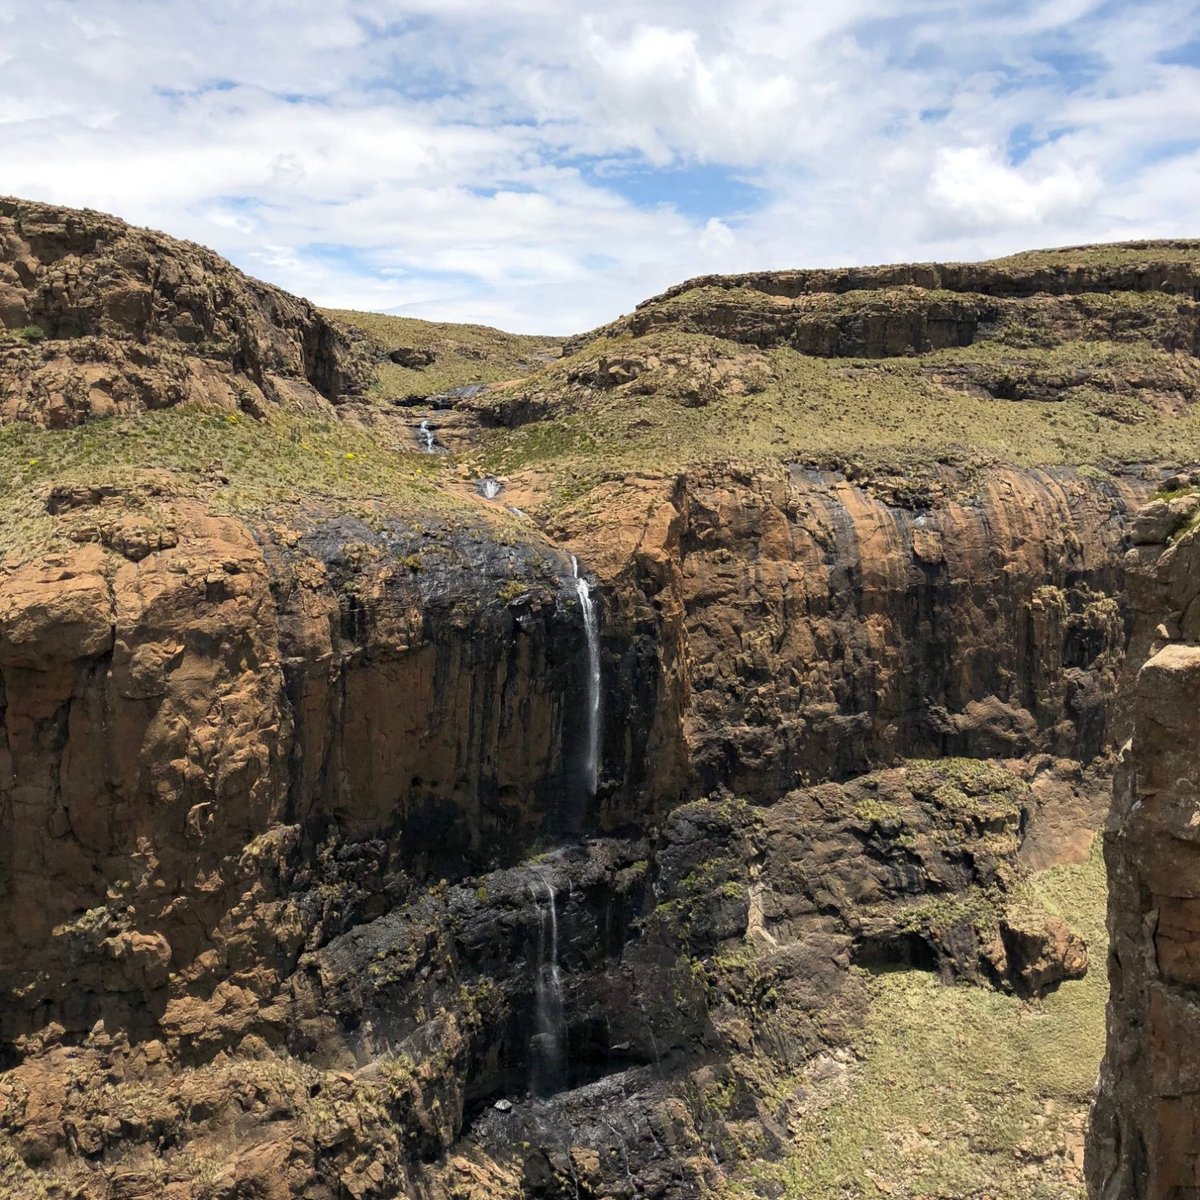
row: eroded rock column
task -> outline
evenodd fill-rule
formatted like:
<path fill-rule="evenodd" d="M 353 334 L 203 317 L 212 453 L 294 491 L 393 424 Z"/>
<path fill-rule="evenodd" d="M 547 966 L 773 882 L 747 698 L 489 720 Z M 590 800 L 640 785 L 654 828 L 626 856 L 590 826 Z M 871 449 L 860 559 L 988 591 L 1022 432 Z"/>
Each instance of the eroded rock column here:
<path fill-rule="evenodd" d="M 1200 1195 L 1200 738 L 1200 537 L 1193 525 L 1200 510 L 1200 496 L 1184 493 L 1152 502 L 1137 519 L 1129 562 L 1130 593 L 1139 617 L 1134 646 L 1145 661 L 1126 693 L 1125 706 L 1132 721 L 1132 737 L 1122 751 L 1105 851 L 1109 877 L 1110 985 L 1107 1049 L 1090 1131 L 1087 1168 L 1090 1194 L 1098 1200 L 1189 1200 Z"/>

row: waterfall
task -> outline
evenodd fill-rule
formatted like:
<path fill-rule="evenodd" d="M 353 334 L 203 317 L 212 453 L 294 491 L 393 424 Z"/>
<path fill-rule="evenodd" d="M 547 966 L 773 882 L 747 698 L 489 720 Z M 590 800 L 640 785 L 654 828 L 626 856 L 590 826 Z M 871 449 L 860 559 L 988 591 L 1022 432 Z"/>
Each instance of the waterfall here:
<path fill-rule="evenodd" d="M 543 913 L 537 889 L 531 884 L 530 891 L 539 910 L 538 954 L 534 977 L 535 999 L 534 1035 L 532 1039 L 531 1090 L 536 1095 L 549 1095 L 565 1086 L 565 1057 L 566 1025 L 558 958 L 558 929 L 556 896 L 553 886 L 548 879 L 539 874 L 536 881 L 544 891 L 546 909 Z"/>
<path fill-rule="evenodd" d="M 425 453 L 432 454 L 446 454 L 446 448 L 439 443 L 428 419 L 424 419 L 420 423 L 416 433 L 419 441 Z"/>
<path fill-rule="evenodd" d="M 577 558 L 572 554 L 571 559 L 573 577 L 582 612 L 586 638 L 587 654 L 587 715 L 584 771 L 590 797 L 594 796 L 597 790 L 599 767 L 601 704 L 601 674 L 599 628 L 595 607 L 587 580 L 580 575 Z"/>
<path fill-rule="evenodd" d="M 476 485 L 479 492 L 485 499 L 492 500 L 498 496 L 502 489 L 502 484 L 495 477 L 487 476 L 476 481 Z"/>

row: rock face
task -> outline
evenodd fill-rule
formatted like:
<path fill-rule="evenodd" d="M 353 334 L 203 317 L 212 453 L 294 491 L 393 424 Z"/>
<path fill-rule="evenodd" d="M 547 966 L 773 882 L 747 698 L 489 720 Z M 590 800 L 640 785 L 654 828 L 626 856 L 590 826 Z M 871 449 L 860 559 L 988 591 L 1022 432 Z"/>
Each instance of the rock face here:
<path fill-rule="evenodd" d="M 846 784 L 825 784 L 790 795 L 773 806 L 764 817 L 763 932 L 776 942 L 803 941 L 816 929 L 849 939 L 843 948 L 857 964 L 873 967 L 904 965 L 936 970 L 947 978 L 985 978 L 1026 996 L 1040 995 L 1067 978 L 1080 978 L 1088 968 L 1086 948 L 1076 934 L 1052 918 L 1039 924 L 1009 907 L 1005 899 L 1018 880 L 1017 857 L 1027 828 L 1038 816 L 1038 792 L 1014 771 L 976 759 L 910 761 L 904 768 L 871 773 Z M 1043 759 L 1032 771 L 1054 775 L 1053 761 Z"/>
<path fill-rule="evenodd" d="M 1200 718 L 1200 607 L 1197 603 L 1200 542 L 1195 526 L 1200 504 L 1193 480 L 1182 478 L 1174 490 L 1142 509 L 1133 528 L 1135 545 L 1129 553 L 1130 592 L 1138 614 L 1133 650 L 1141 665 L 1125 699 L 1132 718 L 1132 736 L 1122 753 L 1105 847 L 1110 885 L 1109 927 L 1112 940 L 1109 967 L 1108 1047 L 1090 1134 L 1088 1173 L 1092 1195 L 1107 1200 L 1182 1198 L 1200 1194 L 1197 1124 L 1200 1118 L 1196 1047 L 1200 1042 L 1196 917 L 1200 900 L 1200 852 L 1196 787 Z"/>
<path fill-rule="evenodd" d="M 174 407 L 208 439 L 245 419 L 327 473 L 249 498 L 218 464 L 89 468 L 83 452 L 37 486 L 37 549 L 0 560 L 0 1194 L 186 1200 L 697 1196 L 785 1145 L 798 1094 L 766 1086 L 846 1044 L 868 1004 L 863 971 L 905 966 L 1035 999 L 1087 969 L 1087 945 L 1021 892 L 1025 870 L 1077 856 L 1098 822 L 1107 750 L 1126 730 L 1114 709 L 1132 623 L 1122 559 L 1132 514 L 1166 473 L 1150 466 L 1104 472 L 961 458 L 901 468 L 712 462 L 603 478 L 580 507 L 519 511 L 538 479 L 507 481 L 501 504 L 480 498 L 467 457 L 489 432 L 483 403 L 454 412 L 459 474 L 406 438 L 407 472 L 346 480 L 363 452 L 327 439 L 404 420 L 367 397 L 359 342 L 308 305 L 243 277 L 210 253 L 99 216 L 0 202 L 0 421 L 53 449 L 113 433 L 97 419 Z M 1156 297 L 1126 323 L 1140 337 L 1192 338 L 1193 276 L 1186 264 L 1146 277 L 1084 281 Z M 587 633 L 570 555 L 588 578 L 600 617 L 601 750 L 594 792 L 589 775 Z M 1014 306 L 1035 287 L 1075 303 L 1073 287 L 971 276 L 971 292 Z M 898 348 L 860 314 L 812 353 Z M 637 378 L 601 354 L 570 369 L 589 398 Z M 1138 517 L 1134 540 L 1172 536 L 1192 512 L 1179 498 Z M 684 405 L 754 383 L 716 370 Z M 1172 919 L 1172 971 L 1187 973 L 1186 905 Z M 791 302 L 818 286 L 809 276 L 758 281 Z M 945 321 L 962 341 L 959 291 L 939 275 Z M 552 406 L 514 406 L 496 425 L 534 425 Z M 734 341 L 749 328 L 720 306 L 702 309 Z M 1161 610 L 1188 639 L 1190 608 L 1173 601 Z M 820 306 L 844 292 L 830 277 Z"/>
<path fill-rule="evenodd" d="M 383 836 L 402 848 L 408 872 L 435 876 L 509 859 L 543 835 L 610 829 L 653 820 L 682 800 L 724 787 L 736 794 L 775 798 L 797 780 L 849 777 L 900 757 L 949 753 L 1017 757 L 1040 751 L 1085 760 L 1101 751 L 1124 642 L 1115 549 L 1127 490 L 1096 494 L 1083 479 L 998 478 L 979 507 L 951 502 L 916 515 L 831 479 L 776 486 L 703 478 L 675 492 L 659 527 L 671 540 L 610 549 L 626 556 L 605 591 L 602 794 L 589 804 L 581 778 L 583 630 L 565 555 L 546 544 L 499 545 L 485 527 L 372 528 L 345 518 L 303 519 L 259 531 L 179 501 L 174 506 L 175 544 L 113 567 L 99 547 L 11 568 L 0 585 L 6 739 L 9 891 L 2 900 L 22 1003 L 5 1007 L 9 1037 L 49 1018 L 80 1034 L 111 1009 L 106 993 L 68 985 L 78 915 L 104 913 L 103 955 L 111 920 L 166 940 L 178 986 L 221 988 L 226 969 L 208 957 L 208 942 L 243 902 L 249 877 L 224 867 L 284 825 L 310 843 L 332 828 L 353 839 Z M 663 588 L 645 578 L 655 563 L 671 572 Z"/>
<path fill-rule="evenodd" d="M 906 755 L 1018 756 L 1041 750 L 1085 760 L 1099 754 L 1109 734 L 1110 697 L 1120 671 L 1126 636 L 1119 562 L 1123 520 L 1145 487 L 1134 480 L 1101 483 L 1067 472 L 997 470 L 972 476 L 946 468 L 933 475 L 916 497 L 897 492 L 900 481 L 885 477 L 856 485 L 837 475 L 796 469 L 783 478 L 698 470 L 665 489 L 651 484 L 614 490 L 601 536 L 579 545 L 637 622 L 659 624 L 667 694 L 659 703 L 678 713 L 674 738 L 691 786 L 700 794 L 722 785 L 744 795 L 780 795 L 796 781 L 846 777 Z M 606 748 L 606 762 L 619 761 L 622 747 Z M 670 795 L 675 779 L 657 789 Z"/>
<path fill-rule="evenodd" d="M 114 561 L 99 545 L 9 568 L 1 583 L 3 697 L 3 1035 L 13 1063 L 6 1119 L 22 1161 L 40 1169 L 83 1161 L 127 1169 L 163 1129 L 185 1121 L 194 1151 L 219 1155 L 220 1129 L 276 1113 L 288 1129 L 321 1129 L 300 1156 L 256 1135 L 233 1159 L 233 1196 L 277 1175 L 309 1195 L 393 1196 L 388 1180 L 455 1195 L 434 1169 L 481 1104 L 528 1087 L 540 889 L 548 879 L 557 895 L 563 995 L 570 1112 L 492 1114 L 479 1126 L 487 1193 L 556 1195 L 587 1143 L 603 1164 L 613 1152 L 603 1080 L 623 1080 L 622 1138 L 641 1195 L 689 1195 L 712 1175 L 701 1145 L 730 1137 L 727 1118 L 673 1107 L 695 1060 L 740 1046 L 747 983 L 724 969 L 695 980 L 683 965 L 748 944 L 770 946 L 770 1043 L 781 1062 L 800 1063 L 855 1022 L 863 1004 L 845 968 L 900 962 L 1034 994 L 1082 971 L 1086 953 L 1068 930 L 1039 927 L 1003 907 L 1022 843 L 1039 826 L 1036 793 L 1019 777 L 872 776 L 790 795 L 797 780 L 846 779 L 911 754 L 1090 757 L 1104 747 L 1125 638 L 1116 547 L 1135 483 L 1103 490 L 1076 476 L 997 476 L 974 504 L 949 497 L 917 513 L 836 479 L 743 480 L 705 475 L 670 486 L 648 528 L 593 531 L 603 622 L 604 731 L 600 794 L 590 802 L 581 778 L 583 630 L 563 551 L 528 538 L 505 545 L 486 527 L 381 527 L 318 514 L 255 527 L 173 500 L 173 544 Z M 540 844 L 665 822 L 661 838 L 597 843 L 588 856 L 494 873 Z M 763 822 L 679 803 L 717 790 L 774 802 Z M 120 1097 L 62 1090 L 78 1070 L 121 1075 Z M 536 1148 L 502 1191 L 512 1125 Z M 183 1066 L 154 1107 L 108 1121 Z M 594 1165 L 594 1195 L 611 1195 L 609 1168 Z M 62 507 L 64 519 L 84 519 L 90 495 Z"/>
<path fill-rule="evenodd" d="M 213 1181 L 228 1195 L 572 1195 L 579 1176 L 584 1194 L 690 1196 L 719 1181 L 714 1164 L 779 1149 L 787 1114 L 761 1105 L 750 1082 L 722 1062 L 737 1053 L 795 1068 L 855 1026 L 866 999 L 849 963 L 905 963 L 1027 991 L 1027 962 L 996 955 L 1020 917 L 1004 910 L 1024 826 L 1036 813 L 1040 765 L 1033 781 L 999 766 L 962 761 L 911 763 L 843 786 L 830 784 L 791 794 L 760 812 L 741 802 L 710 800 L 678 807 L 653 839 L 592 839 L 525 864 L 430 887 L 408 873 L 386 840 L 330 837 L 301 857 L 290 830 L 253 844 L 258 893 L 241 907 L 241 936 L 219 952 L 255 960 L 255 972 L 227 982 L 215 1007 L 194 994 L 171 1001 L 155 1029 L 142 1031 L 112 1003 L 81 1040 L 52 1023 L 19 1043 L 27 1053 L 0 1084 L 5 1126 L 24 1164 L 63 1171 L 89 1194 L 153 1195 L 138 1159 L 152 1149 L 182 1186 L 194 1156 L 214 1158 Z M 119 930 L 95 914 L 70 931 L 81 954 L 91 943 L 150 988 L 166 986 L 174 946 Z M 548 957 L 548 905 L 553 905 L 559 1018 L 545 1026 L 537 978 Z M 542 1038 L 556 1040 L 556 1094 L 538 1103 L 528 1098 Z M 1084 951 L 1076 941 L 1039 989 L 1082 970 Z M 286 979 L 265 964 L 291 960 Z M 213 1055 L 219 1030 L 228 1051 Z"/>
<path fill-rule="evenodd" d="M 1141 285 L 1149 295 L 1142 303 L 1118 310 L 1103 292 L 1137 281 L 1095 279 L 1064 287 L 1060 296 L 1038 294 L 1045 280 L 1035 279 L 1007 296 L 931 289 L 927 286 L 893 285 L 863 292 L 830 293 L 816 280 L 817 292 L 789 296 L 768 285 L 764 293 L 773 299 L 766 307 L 756 294 L 758 280 L 750 279 L 738 286 L 755 289 L 748 294 L 707 286 L 674 295 L 632 315 L 622 327 L 637 337 L 666 326 L 765 348 L 784 345 L 811 356 L 886 358 L 968 346 L 988 339 L 993 331 L 1019 320 L 1027 326 L 1032 344 L 1051 343 L 1068 331 L 1076 338 L 1149 343 L 1168 350 L 1195 351 L 1200 337 L 1200 307 L 1193 300 L 1194 278 L 1182 271 L 1178 280 L 1170 281 L 1186 299 L 1178 300 L 1149 282 Z"/>
<path fill-rule="evenodd" d="M 114 414 L 169 407 L 189 400 L 260 414 L 279 404 L 304 405 L 315 411 L 364 386 L 366 367 L 346 331 L 335 327 L 308 303 L 241 275 L 211 251 L 128 225 L 98 213 L 58 209 L 26 201 L 0 198 L 0 328 L 22 331 L 23 343 L 0 346 L 0 365 L 6 385 L 0 404 L 0 420 L 26 420 L 59 428 Z"/>
<path fill-rule="evenodd" d="M 438 541 L 438 530 L 374 530 L 346 519 L 275 531 L 258 542 L 242 524 L 177 505 L 178 544 L 112 570 L 98 547 L 13 570 L 3 581 L 4 762 L 6 827 L 4 916 L 11 972 L 27 1002 L 5 1007 L 6 1036 L 26 1034 L 48 1018 L 79 1034 L 115 1012 L 109 990 L 130 993 L 122 1024 L 174 1023 L 172 1003 L 154 1013 L 168 976 L 114 950 L 130 926 L 153 932 L 155 952 L 169 956 L 181 995 L 228 985 L 225 924 L 261 904 L 256 844 L 265 837 L 275 857 L 280 837 L 322 838 L 331 827 L 356 840 L 383 834 L 404 845 L 409 869 L 423 874 L 513 854 L 548 828 L 571 833 L 579 718 L 568 698 L 577 685 L 581 629 L 564 582 L 567 563 L 546 546 L 502 549 L 482 531 L 455 528 L 451 541 Z M 73 969 L 95 956 L 96 990 L 69 983 Z M 88 950 L 75 934 L 81 913 L 93 939 Z M 294 929 L 275 950 L 287 957 Z M 202 1034 L 224 1040 L 215 1021 Z M 183 1006 L 196 1021 L 196 1000 Z"/>

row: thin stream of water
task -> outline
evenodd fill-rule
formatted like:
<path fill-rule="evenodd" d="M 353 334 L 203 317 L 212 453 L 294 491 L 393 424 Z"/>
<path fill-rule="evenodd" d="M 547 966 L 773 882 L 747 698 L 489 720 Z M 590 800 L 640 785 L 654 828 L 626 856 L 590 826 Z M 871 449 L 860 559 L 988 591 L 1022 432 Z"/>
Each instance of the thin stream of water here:
<path fill-rule="evenodd" d="M 589 583 L 580 573 L 576 557 L 572 554 L 571 559 L 573 578 L 582 613 L 585 631 L 587 652 L 587 718 L 584 758 L 584 772 L 590 796 L 595 796 L 598 784 L 601 719 L 601 668 L 598 618 Z"/>
<path fill-rule="evenodd" d="M 530 891 L 539 908 L 538 960 L 534 969 L 535 1007 L 534 1036 L 532 1040 L 531 1089 L 536 1096 L 547 1096 L 565 1086 L 565 1055 L 566 1025 L 558 960 L 558 932 L 557 899 L 553 886 L 548 879 L 539 874 L 535 879 L 544 891 L 545 909 L 536 887 L 531 883 Z"/>

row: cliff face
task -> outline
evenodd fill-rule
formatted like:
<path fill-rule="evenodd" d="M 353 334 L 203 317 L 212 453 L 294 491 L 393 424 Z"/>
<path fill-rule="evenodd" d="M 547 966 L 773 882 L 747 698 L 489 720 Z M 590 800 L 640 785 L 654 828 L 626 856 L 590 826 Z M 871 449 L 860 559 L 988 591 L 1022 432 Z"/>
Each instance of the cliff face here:
<path fill-rule="evenodd" d="M 1026 347 L 1065 339 L 1140 342 L 1195 354 L 1200 334 L 1200 268 L 1195 264 L 1200 242 L 1181 241 L 1172 243 L 1130 243 L 1110 249 L 1130 252 L 1125 261 L 1107 259 L 1093 247 L 1040 252 L 984 264 L 918 264 L 839 270 L 787 271 L 696 278 L 641 303 L 635 312 L 600 331 L 611 337 L 627 332 L 639 337 L 665 327 L 762 347 L 785 345 L 810 356 L 882 358 L 964 347 L 995 339 L 1008 326 L 1021 325 Z M 580 349 L 587 341 L 580 337 L 569 344 Z M 1151 252 L 1139 262 L 1138 250 Z"/>
<path fill-rule="evenodd" d="M 671 288 L 663 295 L 670 298 L 705 286 L 733 290 L 747 288 L 787 298 L 816 293 L 840 294 L 905 286 L 1008 298 L 1050 297 L 1071 294 L 1135 293 L 1155 292 L 1195 299 L 1200 277 L 1195 258 L 1200 242 L 1190 239 L 1154 241 L 1134 241 L 1103 246 L 1077 246 L 1021 253 L 984 263 L 922 263 L 834 269 L 792 270 L 698 277 Z M 639 308 L 653 306 L 655 299 L 645 301 Z M 1129 252 L 1117 259 L 1113 251 Z"/>
<path fill-rule="evenodd" d="M 847 777 L 902 756 L 956 755 L 1017 757 L 1040 751 L 1090 760 L 1107 744 L 1110 697 L 1121 667 L 1126 634 L 1119 559 L 1125 517 L 1146 487 L 1135 479 L 1094 480 L 1069 471 L 961 471 L 941 467 L 915 504 L 886 476 L 859 487 L 834 473 L 795 469 L 783 476 L 694 470 L 666 487 L 626 481 L 600 502 L 602 527 L 573 543 L 629 609 L 659 623 L 667 701 L 677 714 L 676 736 L 691 789 L 699 795 L 722 786 L 742 795 L 779 796 L 795 782 Z"/>
<path fill-rule="evenodd" d="M 221 1156 L 221 1128 L 247 1120 L 263 1127 L 230 1158 L 251 1189 L 283 1169 L 281 1134 L 263 1124 L 269 1109 L 296 1131 L 315 1129 L 311 1089 L 332 1097 L 338 1117 L 280 1177 L 316 1196 L 362 1180 L 362 1194 L 384 1196 L 395 1173 L 444 1195 L 421 1162 L 445 1156 L 479 1104 L 529 1087 L 536 1057 L 530 967 L 544 951 L 541 888 L 554 888 L 564 998 L 564 1086 L 634 1074 L 650 1090 L 620 1112 L 640 1188 L 670 1196 L 680 1169 L 691 1190 L 715 1179 L 698 1146 L 732 1138 L 733 1162 L 752 1150 L 720 1115 L 669 1114 L 693 1060 L 740 1046 L 746 986 L 722 973 L 696 981 L 682 965 L 743 943 L 769 948 L 772 1014 L 757 1034 L 782 1063 L 799 1063 L 856 1026 L 866 1003 L 846 972 L 851 962 L 911 964 L 1033 993 L 1079 971 L 1086 958 L 1078 938 L 1040 919 L 980 915 L 970 897 L 1015 881 L 1019 849 L 1045 830 L 1046 861 L 1059 861 L 1099 817 L 1098 790 L 1062 783 L 1055 759 L 1090 757 L 1104 747 L 1125 640 L 1117 545 L 1136 482 L 1102 487 L 1080 476 L 1000 474 L 967 498 L 947 474 L 947 498 L 915 513 L 833 478 L 725 478 L 708 473 L 654 488 L 655 510 L 639 527 L 620 522 L 568 543 L 596 567 L 602 613 L 603 732 L 599 796 L 590 800 L 582 773 L 584 632 L 564 551 L 528 537 L 507 544 L 487 525 L 386 526 L 315 515 L 257 527 L 175 500 L 168 545 L 116 561 L 98 545 L 10 568 L 0 589 L 4 712 L 4 1037 L 11 1054 L 7 1125 L 28 1164 L 132 1163 L 168 1127 L 182 1123 L 196 1152 Z M 1001 783 L 1003 804 L 947 800 L 938 775 L 915 796 L 892 776 L 782 801 L 798 781 L 846 778 L 902 758 L 949 753 L 1041 763 Z M 612 1137 L 590 1099 L 570 1117 L 571 1138 L 536 1113 L 522 1138 L 554 1159 L 569 1142 L 607 1155 Z M 539 1158 L 510 1162 L 511 1124 L 485 1126 L 484 1188 L 533 1189 Z M 753 832 L 677 805 L 717 789 L 776 806 Z M 625 836 L 539 867 L 512 867 L 536 847 L 611 830 Z M 118 1095 L 70 1092 L 74 1070 L 121 1074 Z M 156 1105 L 125 1115 L 141 1087 L 164 1088 Z M 62 506 L 62 520 L 86 519 L 90 495 Z M 920 907 L 929 895 L 959 898 L 949 912 Z M 877 875 L 864 874 L 863 844 L 881 858 Z M 378 1160 L 390 1165 L 384 1181 L 363 1174 Z"/>
<path fill-rule="evenodd" d="M 1196 600 L 1200 550 L 1195 521 L 1200 507 L 1193 480 L 1182 477 L 1173 490 L 1146 507 L 1136 520 L 1128 561 L 1130 593 L 1137 615 L 1132 651 L 1141 666 L 1124 699 L 1132 717 L 1132 735 L 1122 752 L 1105 846 L 1110 885 L 1109 926 L 1112 939 L 1109 967 L 1108 1047 L 1091 1129 L 1089 1179 L 1094 1196 L 1106 1198 L 1185 1197 L 1200 1190 L 1196 1128 L 1200 1099 L 1195 1060 L 1198 1028 L 1195 915 L 1199 898 L 1195 787 L 1200 688 L 1200 623 Z"/>
<path fill-rule="evenodd" d="M 909 330 L 903 380 L 835 356 L 875 345 L 857 313 L 833 342 L 748 335 L 781 312 L 770 296 L 809 297 L 828 315 L 844 295 L 921 284 L 909 307 L 929 318 L 954 280 L 910 275 L 852 287 L 839 275 L 704 283 L 735 298 L 740 317 L 661 315 L 544 366 L 528 346 L 530 377 L 414 410 L 412 393 L 380 395 L 386 330 L 365 335 L 237 272 L 208 252 L 98 216 L 4 201 L 0 281 L 0 453 L 8 466 L 0 596 L 0 1195 L 247 1200 L 251 1197 L 690 1196 L 720 1189 L 753 1161 L 788 1157 L 791 1135 L 852 1076 L 850 1051 L 878 995 L 867 971 L 912 967 L 1030 999 L 1084 974 L 1089 950 L 1079 932 L 1029 898 L 1030 872 L 1083 859 L 1102 814 L 1108 747 L 1127 731 L 1114 707 L 1132 622 L 1122 557 L 1131 515 L 1169 472 L 1155 464 L 1073 458 L 1080 429 L 1117 440 L 1190 426 L 1194 263 L 1176 246 L 1144 270 L 1071 279 L 1110 293 L 1110 344 L 1056 303 L 1068 286 L 981 268 L 960 283 L 1009 307 L 988 329 L 999 347 L 1027 317 L 1044 358 L 945 360 Z M 794 438 L 828 424 L 810 405 L 846 399 L 918 422 L 884 436 L 845 419 L 819 454 L 799 454 Z M 983 428 L 984 451 L 922 447 L 926 429 L 959 427 L 966 405 L 1027 407 Z M 594 789 L 589 764 L 589 594 L 598 621 L 600 744 Z M 755 455 L 713 455 L 710 431 L 726 438 L 733 404 Z M 422 453 L 417 420 L 431 421 L 457 454 Z M 797 375 L 799 353 L 834 355 L 828 376 Z M 1003 366 L 1013 396 L 1001 402 L 976 379 Z M 1045 375 L 1064 344 L 1084 375 Z"/>
<path fill-rule="evenodd" d="M 603 731 L 599 796 L 593 801 L 582 776 L 584 631 L 564 552 L 525 537 L 505 546 L 487 526 L 429 522 L 421 529 L 299 515 L 264 529 L 175 501 L 170 546 L 116 561 L 99 546 L 8 568 L 0 587 L 5 723 L 6 923 L 16 997 L 3 1016 L 8 1037 L 28 1034 L 47 1018 L 80 1035 L 113 1010 L 108 991 L 127 993 L 127 1020 L 173 1028 L 171 995 L 217 994 L 227 982 L 224 923 L 261 902 L 244 856 L 285 827 L 309 847 L 333 829 L 353 841 L 383 837 L 417 878 L 510 860 L 541 837 L 652 823 L 677 803 L 722 788 L 768 802 L 799 782 L 852 776 L 907 756 L 1093 757 L 1103 749 L 1125 638 L 1116 549 L 1135 483 L 1098 489 L 1085 478 L 1009 474 L 915 514 L 836 479 L 723 479 L 708 473 L 650 493 L 662 507 L 644 526 L 595 529 L 586 544 L 603 585 Z M 80 917 L 102 924 L 95 992 L 72 976 Z M 63 519 L 83 520 L 95 506 L 89 494 L 64 505 Z"/>

